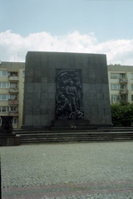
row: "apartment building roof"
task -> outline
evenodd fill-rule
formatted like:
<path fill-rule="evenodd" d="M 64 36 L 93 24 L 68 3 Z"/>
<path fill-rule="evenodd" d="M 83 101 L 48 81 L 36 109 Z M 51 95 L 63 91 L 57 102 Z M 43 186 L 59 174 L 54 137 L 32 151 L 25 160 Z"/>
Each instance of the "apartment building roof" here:
<path fill-rule="evenodd" d="M 25 69 L 25 62 L 0 62 L 0 68 L 5 68 L 9 70 L 16 70 L 21 69 Z"/>
<path fill-rule="evenodd" d="M 108 65 L 108 71 L 118 71 L 129 72 L 133 72 L 133 66 L 129 65 L 131 66 L 127 65 L 120 65 L 114 64 L 116 65 Z"/>

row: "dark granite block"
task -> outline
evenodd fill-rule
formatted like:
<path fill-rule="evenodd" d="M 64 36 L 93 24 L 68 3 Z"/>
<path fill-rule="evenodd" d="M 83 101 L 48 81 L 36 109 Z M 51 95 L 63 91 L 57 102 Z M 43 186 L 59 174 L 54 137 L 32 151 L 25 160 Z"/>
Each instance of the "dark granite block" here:
<path fill-rule="evenodd" d="M 52 121 L 56 120 L 58 115 L 59 116 L 72 120 L 81 118 L 81 113 L 83 113 L 82 117 L 90 122 L 90 124 L 107 125 L 111 125 L 111 117 L 109 97 L 108 80 L 106 59 L 106 55 L 96 54 L 70 53 L 46 52 L 28 52 L 26 59 L 26 71 L 25 82 L 24 105 L 24 126 L 38 126 L 42 127 L 50 125 Z M 63 74 L 58 76 L 59 79 L 57 80 L 57 70 Z M 79 71 L 80 77 L 76 76 L 76 71 Z M 69 86 L 71 81 L 73 81 L 73 88 Z M 69 94 L 70 90 L 75 94 L 73 95 Z M 63 73 L 60 71 L 64 70 Z M 72 71 L 71 73 L 67 71 Z M 70 116 L 70 118 L 66 117 Z"/>

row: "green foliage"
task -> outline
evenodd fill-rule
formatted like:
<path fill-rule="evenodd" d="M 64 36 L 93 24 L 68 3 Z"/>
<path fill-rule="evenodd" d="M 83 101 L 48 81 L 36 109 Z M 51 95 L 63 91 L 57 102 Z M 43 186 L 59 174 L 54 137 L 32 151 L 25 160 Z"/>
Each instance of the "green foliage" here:
<path fill-rule="evenodd" d="M 111 107 L 112 119 L 112 123 L 113 121 L 114 126 L 131 126 L 131 124 L 133 121 L 133 104 L 125 104 L 127 105 L 119 104 L 112 104 Z"/>

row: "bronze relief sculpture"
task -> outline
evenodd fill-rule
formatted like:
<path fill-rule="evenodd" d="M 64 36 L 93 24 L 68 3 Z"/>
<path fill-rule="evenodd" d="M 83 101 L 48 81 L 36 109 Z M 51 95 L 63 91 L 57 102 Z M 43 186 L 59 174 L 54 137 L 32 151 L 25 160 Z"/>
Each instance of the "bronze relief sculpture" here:
<path fill-rule="evenodd" d="M 55 113 L 56 119 L 82 119 L 84 115 L 83 106 L 83 91 L 81 77 L 81 70 L 67 70 L 57 69 L 56 80 L 56 108 Z"/>

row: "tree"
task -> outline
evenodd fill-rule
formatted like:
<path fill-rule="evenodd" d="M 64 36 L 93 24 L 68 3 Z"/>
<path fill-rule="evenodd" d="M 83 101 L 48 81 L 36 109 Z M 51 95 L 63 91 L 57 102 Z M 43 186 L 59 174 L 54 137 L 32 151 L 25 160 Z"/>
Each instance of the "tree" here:
<path fill-rule="evenodd" d="M 131 124 L 133 120 L 133 104 L 125 104 L 127 105 L 119 104 L 112 104 L 111 107 L 112 121 L 115 127 L 116 126 L 131 126 Z"/>

